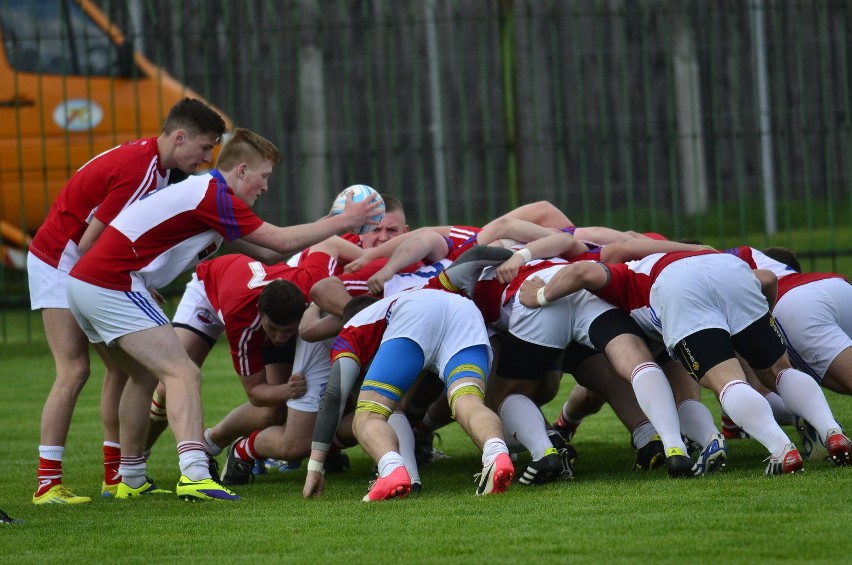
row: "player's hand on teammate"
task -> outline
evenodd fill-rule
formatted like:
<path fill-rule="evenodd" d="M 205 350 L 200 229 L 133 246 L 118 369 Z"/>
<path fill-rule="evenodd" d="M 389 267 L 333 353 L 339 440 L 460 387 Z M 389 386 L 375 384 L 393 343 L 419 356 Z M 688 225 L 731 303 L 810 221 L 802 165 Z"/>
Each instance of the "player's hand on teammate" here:
<path fill-rule="evenodd" d="M 383 293 L 385 282 L 391 278 L 395 274 L 391 272 L 389 273 L 382 269 L 368 279 L 367 285 L 370 292 L 375 295 L 379 295 Z"/>
<path fill-rule="evenodd" d="M 362 200 L 358 202 L 353 201 L 351 193 L 347 195 L 344 210 L 341 214 L 347 221 L 347 229 L 353 230 L 357 230 L 365 225 L 377 225 L 381 222 L 371 219 L 380 212 L 379 208 L 385 205 L 381 199 L 373 200 Z"/>
<path fill-rule="evenodd" d="M 362 256 L 351 261 L 345 265 L 343 269 L 345 273 L 351 273 L 358 272 L 361 268 L 373 260 L 367 255 L 366 249 L 365 252 Z"/>
<path fill-rule="evenodd" d="M 517 253 L 515 253 L 496 269 L 496 279 L 502 284 L 509 284 L 518 274 L 520 267 L 525 264 L 524 258 Z"/>
<path fill-rule="evenodd" d="M 287 382 L 289 389 L 290 399 L 294 399 L 302 397 L 306 392 L 306 384 L 305 377 L 300 374 L 294 374 L 289 377 Z"/>
<path fill-rule="evenodd" d="M 537 299 L 537 291 L 545 286 L 545 281 L 539 277 L 535 276 L 525 280 L 522 284 L 518 292 L 520 302 L 525 306 L 532 308 L 539 308 L 540 306 Z"/>
<path fill-rule="evenodd" d="M 155 289 L 148 289 L 151 295 L 158 304 L 163 305 L 166 303 L 166 299 Z"/>

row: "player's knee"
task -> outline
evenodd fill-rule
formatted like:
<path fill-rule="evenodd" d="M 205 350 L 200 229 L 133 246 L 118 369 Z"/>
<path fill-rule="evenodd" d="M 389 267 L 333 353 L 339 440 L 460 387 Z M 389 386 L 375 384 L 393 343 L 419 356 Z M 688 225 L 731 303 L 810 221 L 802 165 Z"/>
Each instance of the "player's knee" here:
<path fill-rule="evenodd" d="M 65 361 L 57 364 L 57 383 L 66 387 L 74 389 L 79 393 L 87 381 L 90 375 L 90 366 L 88 358 L 76 358 L 74 359 Z"/>
<path fill-rule="evenodd" d="M 371 400 L 358 400 L 355 411 L 355 420 L 361 420 L 373 417 L 380 417 L 386 420 L 391 416 L 392 409 L 379 402 Z"/>
<path fill-rule="evenodd" d="M 456 415 L 456 403 L 462 398 L 471 395 L 479 399 L 480 402 L 484 402 L 485 394 L 483 383 L 472 381 L 464 381 L 453 385 L 448 390 L 447 395 L 452 417 L 455 419 Z"/>

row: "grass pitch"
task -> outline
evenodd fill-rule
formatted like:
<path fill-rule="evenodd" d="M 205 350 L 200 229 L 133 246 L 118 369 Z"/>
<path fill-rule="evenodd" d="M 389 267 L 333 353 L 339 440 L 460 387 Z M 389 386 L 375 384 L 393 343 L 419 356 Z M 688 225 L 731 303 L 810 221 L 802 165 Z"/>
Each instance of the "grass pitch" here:
<path fill-rule="evenodd" d="M 806 471 L 795 476 L 763 477 L 765 450 L 753 440 L 731 441 L 727 468 L 713 476 L 692 480 L 670 480 L 665 471 L 631 472 L 634 456 L 629 435 L 608 408 L 583 422 L 573 443 L 580 452 L 575 481 L 530 488 L 514 483 L 505 495 L 475 498 L 473 476 L 481 467 L 479 453 L 455 423 L 440 432 L 447 458 L 420 469 L 425 488 L 420 496 L 374 504 L 360 502 L 371 476 L 371 463 L 359 448 L 348 449 L 353 467 L 345 474 L 329 475 L 324 497 L 307 501 L 300 496 L 305 470 L 262 477 L 251 485 L 234 489 L 245 498 L 238 503 L 186 503 L 169 496 L 123 501 L 98 498 L 102 473 L 98 402 L 102 368 L 93 354 L 93 376 L 78 401 L 66 452 L 65 481 L 75 492 L 94 497 L 90 505 L 41 507 L 30 502 L 35 486 L 40 413 L 53 380 L 53 362 L 45 344 L 0 346 L 0 377 L 4 386 L 0 409 L 0 507 L 25 523 L 0 526 L 0 554 L 5 563 L 262 563 L 276 561 L 291 563 L 648 563 L 721 562 L 725 563 L 842 562 L 852 549 L 852 468 L 836 468 L 828 463 L 806 463 Z M 205 363 L 203 393 L 208 426 L 245 398 L 223 342 Z M 155 448 L 148 470 L 160 486 L 172 489 L 179 475 L 173 438 L 167 432 Z M 825 392 L 838 420 L 852 427 L 852 398 Z M 544 409 L 552 421 L 574 382 L 566 376 L 558 398 Z M 718 417 L 718 404 L 708 395 L 704 399 Z M 516 466 L 525 465 L 529 456 L 521 455 Z M 799 440 L 793 428 L 786 429 L 794 441 Z"/>

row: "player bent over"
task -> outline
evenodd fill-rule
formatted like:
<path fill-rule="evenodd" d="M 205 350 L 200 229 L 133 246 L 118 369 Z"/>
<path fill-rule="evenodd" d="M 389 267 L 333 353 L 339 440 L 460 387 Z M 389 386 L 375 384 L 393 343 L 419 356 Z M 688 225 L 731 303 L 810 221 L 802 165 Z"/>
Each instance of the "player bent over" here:
<path fill-rule="evenodd" d="M 148 289 L 161 288 L 217 250 L 222 243 L 239 240 L 284 254 L 315 244 L 339 232 L 368 223 L 371 205 L 349 202 L 342 214 L 299 226 L 277 227 L 260 220 L 249 207 L 268 189 L 268 180 L 281 154 L 271 142 L 250 131 L 238 128 L 220 152 L 216 169 L 144 196 L 120 212 L 72 269 L 67 291 L 69 306 L 85 335 L 130 374 L 120 404 L 121 477 L 116 499 L 161 492 L 146 476 L 144 447 L 151 397 L 158 381 L 163 382 L 169 397 L 167 416 L 177 442 L 181 474 L 176 490 L 178 497 L 199 500 L 235 500 L 240 499 L 211 478 L 202 435 L 203 418 L 200 389 L 200 371 L 187 354 L 170 323 Z M 86 249 L 88 230 L 81 239 L 81 249 Z"/>
<path fill-rule="evenodd" d="M 776 278 L 769 270 L 752 271 L 746 263 L 729 254 L 705 251 L 696 252 L 656 254 L 628 264 L 576 263 L 563 269 L 546 284 L 540 279 L 527 280 L 520 290 L 522 303 L 530 307 L 548 306 L 556 298 L 585 287 L 622 308 L 652 308 L 663 340 L 668 349 L 674 352 L 699 384 L 714 391 L 726 413 L 749 434 L 766 447 L 770 454 L 765 474 L 775 475 L 800 471 L 804 465 L 800 453 L 775 421 L 768 401 L 748 384 L 735 353 L 740 354 L 763 382 L 773 381 L 777 392 L 791 410 L 809 420 L 826 440 L 826 444 L 849 445 L 849 440 L 842 432 L 817 384 L 805 374 L 792 368 L 781 336 L 761 289 L 774 301 Z"/>
<path fill-rule="evenodd" d="M 411 481 L 399 451 L 397 436 L 387 420 L 423 369 L 434 369 L 446 386 L 448 400 L 453 416 L 482 452 L 483 470 L 478 476 L 477 496 L 504 492 L 512 481 L 514 470 L 502 432 L 502 426 L 496 414 L 484 405 L 485 380 L 491 364 L 491 352 L 482 316 L 472 302 L 459 296 L 432 289 L 419 289 L 375 301 L 367 297 L 354 299 L 347 305 L 344 316 L 349 319 L 332 347 L 332 374 L 320 409 L 303 494 L 307 497 L 320 495 L 324 489 L 323 463 L 340 418 L 341 403 L 348 395 L 364 366 L 370 364 L 360 389 L 353 425 L 354 434 L 362 447 L 378 465 L 379 473 L 363 500 L 374 501 L 406 496 L 411 490 Z"/>

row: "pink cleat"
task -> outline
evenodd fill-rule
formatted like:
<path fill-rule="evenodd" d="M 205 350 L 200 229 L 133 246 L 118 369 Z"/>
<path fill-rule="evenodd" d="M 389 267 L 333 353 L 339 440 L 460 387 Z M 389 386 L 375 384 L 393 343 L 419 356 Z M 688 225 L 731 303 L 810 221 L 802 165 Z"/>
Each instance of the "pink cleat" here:
<path fill-rule="evenodd" d="M 395 498 L 402 498 L 409 494 L 411 487 L 411 481 L 408 473 L 404 466 L 399 466 L 386 477 L 379 477 L 374 481 L 371 482 L 368 492 L 362 499 L 365 502 L 384 500 Z"/>

